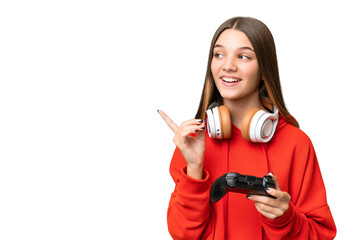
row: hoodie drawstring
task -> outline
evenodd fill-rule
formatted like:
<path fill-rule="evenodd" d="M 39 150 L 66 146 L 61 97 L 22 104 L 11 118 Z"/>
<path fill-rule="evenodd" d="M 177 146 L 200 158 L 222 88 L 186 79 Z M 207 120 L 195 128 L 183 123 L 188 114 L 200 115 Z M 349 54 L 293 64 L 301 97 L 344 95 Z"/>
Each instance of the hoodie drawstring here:
<path fill-rule="evenodd" d="M 224 172 L 227 173 L 229 172 L 229 141 L 227 140 L 223 140 L 222 143 L 222 156 L 221 160 L 224 161 Z M 227 193 L 224 197 L 223 204 L 223 214 L 224 212 L 223 218 L 224 216 L 223 223 L 223 228 L 224 232 L 223 237 L 225 239 L 227 239 L 227 231 L 228 213 L 228 202 L 229 200 L 228 195 Z"/>
<path fill-rule="evenodd" d="M 266 173 L 267 175 L 270 171 L 269 161 L 267 153 L 268 149 L 268 143 L 263 143 L 261 144 L 262 148 L 265 158 L 266 162 L 265 160 L 266 168 L 267 171 Z"/>
<path fill-rule="evenodd" d="M 265 157 L 266 169 L 267 170 L 266 174 L 268 174 L 270 171 L 269 161 L 267 153 L 268 149 L 268 143 L 263 143 L 261 144 L 263 152 Z M 265 232 L 263 226 L 262 229 L 262 239 L 265 239 L 265 235 L 266 237 Z"/>

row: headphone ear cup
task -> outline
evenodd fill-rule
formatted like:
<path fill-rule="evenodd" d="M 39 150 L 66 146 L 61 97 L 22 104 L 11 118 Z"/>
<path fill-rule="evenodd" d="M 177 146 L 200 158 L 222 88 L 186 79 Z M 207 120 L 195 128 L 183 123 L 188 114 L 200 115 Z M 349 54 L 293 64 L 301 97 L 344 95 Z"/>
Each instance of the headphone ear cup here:
<path fill-rule="evenodd" d="M 275 131 L 277 124 L 277 118 L 273 115 L 275 114 L 270 114 L 263 111 L 260 112 L 254 116 L 253 121 L 257 123 L 254 129 L 255 139 L 256 142 L 268 142 L 272 137 L 275 132 Z M 250 134 L 252 138 L 252 134 L 250 130 Z"/>
<path fill-rule="evenodd" d="M 208 134 L 210 138 L 214 138 L 216 134 L 215 131 L 215 123 L 213 113 L 211 109 L 208 109 L 206 112 L 206 116 L 207 128 Z"/>
<path fill-rule="evenodd" d="M 251 123 L 255 114 L 260 110 L 258 108 L 254 108 L 247 111 L 247 112 L 243 118 L 241 124 L 241 133 L 243 138 L 247 141 L 252 142 L 250 135 L 250 129 Z"/>
<path fill-rule="evenodd" d="M 230 113 L 227 107 L 223 105 L 219 107 L 219 115 L 221 127 L 222 137 L 224 139 L 230 139 L 231 137 L 232 128 L 231 117 Z"/>

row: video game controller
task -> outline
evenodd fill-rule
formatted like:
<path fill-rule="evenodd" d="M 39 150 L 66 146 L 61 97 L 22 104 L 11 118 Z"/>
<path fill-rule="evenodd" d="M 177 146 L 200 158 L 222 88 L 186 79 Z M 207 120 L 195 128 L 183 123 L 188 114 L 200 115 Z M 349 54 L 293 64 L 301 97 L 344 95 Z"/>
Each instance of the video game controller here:
<path fill-rule="evenodd" d="M 210 192 L 210 199 L 212 202 L 216 202 L 220 200 L 226 193 L 231 192 L 243 193 L 245 194 L 269 196 L 267 197 L 276 198 L 268 194 L 266 190 L 269 188 L 275 188 L 275 183 L 271 176 L 267 175 L 262 178 L 260 178 L 248 175 L 243 175 L 233 172 L 229 172 L 231 173 L 227 173 L 215 180 L 211 187 Z"/>

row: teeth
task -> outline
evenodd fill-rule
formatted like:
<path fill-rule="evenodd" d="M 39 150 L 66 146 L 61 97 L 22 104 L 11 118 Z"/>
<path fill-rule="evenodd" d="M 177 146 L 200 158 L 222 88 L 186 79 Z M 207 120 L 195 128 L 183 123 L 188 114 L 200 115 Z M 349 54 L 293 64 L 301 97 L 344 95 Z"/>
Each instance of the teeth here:
<path fill-rule="evenodd" d="M 224 77 L 226 78 L 222 78 L 223 81 L 231 83 L 234 82 L 238 82 L 241 80 L 239 79 L 232 78 L 228 78 Z"/>

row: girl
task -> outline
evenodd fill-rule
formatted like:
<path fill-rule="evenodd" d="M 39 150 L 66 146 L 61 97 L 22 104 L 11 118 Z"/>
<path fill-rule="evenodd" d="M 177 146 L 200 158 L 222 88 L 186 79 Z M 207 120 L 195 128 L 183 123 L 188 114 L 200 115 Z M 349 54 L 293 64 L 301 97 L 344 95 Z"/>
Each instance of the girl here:
<path fill-rule="evenodd" d="M 184 122 L 178 127 L 162 110 L 158 112 L 175 134 L 174 141 L 176 148 L 170 166 L 170 173 L 176 185 L 171 197 L 168 210 L 168 226 L 171 236 L 176 239 L 334 239 L 336 232 L 336 227 L 327 203 L 325 188 L 313 146 L 307 135 L 299 129 L 298 122 L 290 114 L 285 106 L 281 89 L 274 40 L 268 28 L 261 21 L 251 18 L 236 17 L 225 21 L 216 31 L 211 44 L 205 82 L 198 110 L 195 118 Z M 210 187 L 215 180 L 227 172 L 237 172 L 241 174 L 262 177 L 267 174 L 271 175 L 277 188 L 266 191 L 275 198 L 265 196 L 228 193 L 216 203 L 209 202 Z M 210 138 L 205 132 L 205 115 L 210 104 L 215 101 L 220 101 L 226 106 L 231 116 L 230 131 L 231 137 L 227 139 Z M 269 112 L 273 116 L 261 132 L 261 139 L 255 139 L 246 134 L 249 122 L 257 111 Z M 268 127 L 276 129 L 274 134 L 269 134 Z"/>

